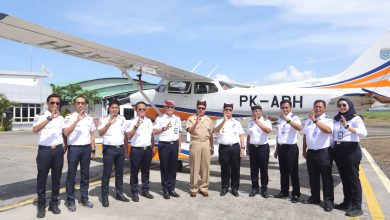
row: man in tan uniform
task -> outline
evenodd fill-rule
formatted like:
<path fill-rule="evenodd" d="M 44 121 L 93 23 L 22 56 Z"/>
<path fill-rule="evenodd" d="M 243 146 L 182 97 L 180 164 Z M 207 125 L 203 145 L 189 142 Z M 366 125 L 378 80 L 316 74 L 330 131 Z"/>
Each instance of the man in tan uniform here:
<path fill-rule="evenodd" d="M 189 160 L 190 168 L 190 196 L 195 197 L 198 191 L 198 179 L 200 173 L 202 184 L 199 191 L 204 197 L 208 197 L 208 189 L 210 173 L 210 162 L 211 156 L 214 152 L 213 145 L 213 122 L 209 117 L 205 116 L 206 108 L 206 101 L 201 101 L 197 100 L 197 114 L 189 117 L 186 124 L 186 128 L 187 132 L 191 135 L 190 150 Z"/>

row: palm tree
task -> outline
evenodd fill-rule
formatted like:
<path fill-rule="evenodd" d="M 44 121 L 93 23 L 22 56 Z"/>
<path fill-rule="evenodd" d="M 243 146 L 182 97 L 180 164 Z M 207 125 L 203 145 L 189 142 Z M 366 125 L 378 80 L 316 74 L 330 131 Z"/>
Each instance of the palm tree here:
<path fill-rule="evenodd" d="M 0 112 L 1 126 L 2 128 L 7 127 L 9 126 L 4 126 L 4 122 L 8 123 L 8 121 L 4 121 L 5 117 L 5 113 L 8 108 L 14 103 L 9 100 L 8 100 L 4 94 L 0 93 Z M 6 130 L 5 128 L 4 130 Z"/>

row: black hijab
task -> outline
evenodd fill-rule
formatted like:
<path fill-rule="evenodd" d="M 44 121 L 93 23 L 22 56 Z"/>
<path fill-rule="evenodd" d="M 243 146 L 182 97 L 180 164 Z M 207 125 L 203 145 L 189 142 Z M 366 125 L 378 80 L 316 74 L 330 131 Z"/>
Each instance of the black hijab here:
<path fill-rule="evenodd" d="M 350 121 L 353 117 L 358 116 L 358 115 L 355 110 L 354 107 L 353 103 L 348 99 L 346 98 L 340 98 L 337 102 L 338 105 L 340 101 L 346 101 L 349 107 L 348 111 L 344 113 L 342 113 L 339 111 L 337 115 L 334 118 L 335 121 L 340 121 L 341 117 L 342 114 L 346 120 L 346 121 Z"/>

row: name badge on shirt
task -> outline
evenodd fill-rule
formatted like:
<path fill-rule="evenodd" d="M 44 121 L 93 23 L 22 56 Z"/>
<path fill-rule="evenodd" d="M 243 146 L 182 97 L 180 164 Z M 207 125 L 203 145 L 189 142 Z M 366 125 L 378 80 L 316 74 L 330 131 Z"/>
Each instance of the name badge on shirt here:
<path fill-rule="evenodd" d="M 337 136 L 339 140 L 343 139 L 343 134 L 344 136 L 343 131 L 338 131 L 337 134 Z"/>
<path fill-rule="evenodd" d="M 174 129 L 174 134 L 178 134 L 178 128 L 176 126 Z"/>

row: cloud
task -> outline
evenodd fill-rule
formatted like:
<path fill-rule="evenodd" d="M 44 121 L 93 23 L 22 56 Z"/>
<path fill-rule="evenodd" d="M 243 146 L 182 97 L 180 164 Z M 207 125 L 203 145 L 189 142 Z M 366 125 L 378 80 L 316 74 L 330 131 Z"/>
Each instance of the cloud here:
<path fill-rule="evenodd" d="M 281 71 L 269 74 L 266 75 L 255 82 L 256 85 L 267 85 L 285 83 L 306 80 L 315 78 L 315 73 L 311 71 L 307 70 L 303 71 L 299 71 L 295 66 L 291 65 L 289 66 L 288 66 L 286 70 Z"/>

